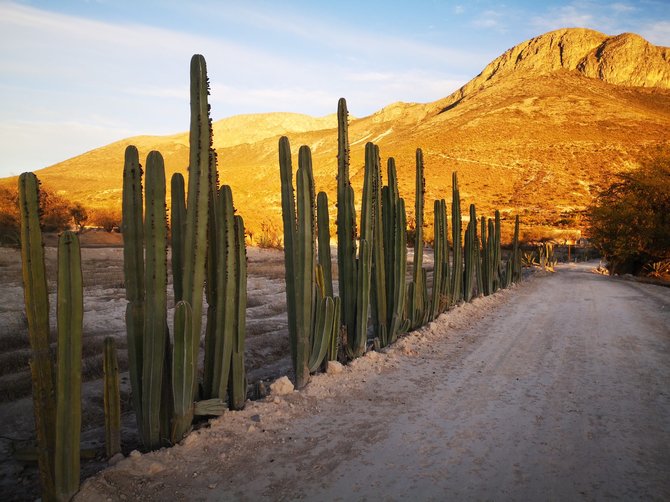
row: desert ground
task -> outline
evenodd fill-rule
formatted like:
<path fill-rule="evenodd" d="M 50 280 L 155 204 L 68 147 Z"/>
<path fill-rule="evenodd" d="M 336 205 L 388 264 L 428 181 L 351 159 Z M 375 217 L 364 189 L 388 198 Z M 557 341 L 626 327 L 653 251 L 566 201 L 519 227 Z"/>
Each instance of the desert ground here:
<path fill-rule="evenodd" d="M 670 399 L 667 384 L 670 379 L 670 289 L 594 275 L 592 264 L 560 266 L 556 274 L 538 275 L 511 289 L 456 308 L 383 352 L 371 352 L 345 368 L 315 377 L 303 392 L 294 392 L 279 384 L 266 399 L 249 403 L 244 411 L 227 413 L 176 447 L 144 455 L 134 454 L 85 482 L 77 500 L 407 500 L 531 500 L 670 499 Z"/>

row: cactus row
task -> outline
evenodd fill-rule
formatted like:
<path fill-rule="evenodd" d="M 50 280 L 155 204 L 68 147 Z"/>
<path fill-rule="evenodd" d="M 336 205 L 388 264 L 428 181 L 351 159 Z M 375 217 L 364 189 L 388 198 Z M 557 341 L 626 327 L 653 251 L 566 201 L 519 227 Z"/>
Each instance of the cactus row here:
<path fill-rule="evenodd" d="M 282 210 L 284 230 L 284 248 L 290 347 L 297 388 L 302 388 L 308 383 L 310 372 L 315 371 L 325 358 L 339 332 L 339 304 L 339 299 L 333 297 L 330 255 L 329 225 L 326 194 L 322 192 L 318 195 L 319 205 L 318 212 L 315 206 L 311 153 L 307 146 L 302 146 L 299 151 L 299 165 L 296 175 L 296 192 L 293 187 L 293 174 L 289 139 L 283 136 L 279 141 L 279 158 L 282 192 Z M 319 261 L 317 264 L 316 252 L 317 236 L 314 229 L 318 231 Z M 315 219 L 319 215 L 317 228 Z"/>
<path fill-rule="evenodd" d="M 143 174 L 135 146 L 126 149 L 123 198 L 124 268 L 127 292 L 127 327 L 132 395 L 140 435 L 146 448 L 155 449 L 166 443 L 179 441 L 190 428 L 196 409 L 209 413 L 219 413 L 227 396 L 230 408 L 242 408 L 246 399 L 246 382 L 244 366 L 244 344 L 246 297 L 246 257 L 243 219 L 235 215 L 230 187 L 224 185 L 219 189 L 215 153 L 211 145 L 211 123 L 209 115 L 207 74 L 204 58 L 196 54 L 191 60 L 191 117 L 188 198 L 182 174 L 174 174 L 171 180 L 172 273 L 175 303 L 173 318 L 173 343 L 169 342 L 167 311 L 167 251 L 166 184 L 164 164 L 159 152 L 151 152 L 147 158 L 144 194 L 142 188 Z M 207 278 L 207 313 L 205 363 L 202 395 L 198 394 L 198 358 L 202 320 L 203 290 Z M 196 407 L 198 399 L 206 400 Z"/>

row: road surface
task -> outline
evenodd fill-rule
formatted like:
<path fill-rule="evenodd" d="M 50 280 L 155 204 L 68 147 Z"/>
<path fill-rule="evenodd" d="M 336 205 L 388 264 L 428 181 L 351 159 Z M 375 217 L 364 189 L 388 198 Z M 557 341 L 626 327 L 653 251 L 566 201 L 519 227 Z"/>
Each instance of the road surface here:
<path fill-rule="evenodd" d="M 508 291 L 454 309 L 424 329 L 404 339 L 388 352 L 364 357 L 340 373 L 320 375 L 302 392 L 271 396 L 264 402 L 249 403 L 244 411 L 225 415 L 172 449 L 146 455 L 135 454 L 84 484 L 80 500 L 492 500 L 670 500 L 670 288 L 612 279 L 591 273 L 589 266 L 561 266 L 555 274 L 538 276 Z"/>

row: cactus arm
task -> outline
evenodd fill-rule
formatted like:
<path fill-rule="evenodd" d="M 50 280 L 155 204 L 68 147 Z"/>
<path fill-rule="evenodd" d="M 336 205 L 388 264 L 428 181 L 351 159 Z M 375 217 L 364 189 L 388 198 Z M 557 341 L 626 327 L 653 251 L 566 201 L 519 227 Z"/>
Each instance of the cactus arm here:
<path fill-rule="evenodd" d="M 463 282 L 462 226 L 460 202 L 460 195 L 457 178 L 457 172 L 452 173 L 452 232 L 453 254 L 452 281 L 452 298 L 451 303 L 455 304 L 463 299 L 463 292 L 462 288 Z"/>
<path fill-rule="evenodd" d="M 193 402 L 192 382 L 196 375 L 195 355 L 191 341 L 191 331 L 193 326 L 191 305 L 182 300 L 176 304 L 174 312 L 174 334 L 172 368 L 172 386 L 174 402 L 174 418 L 171 439 L 173 443 L 179 442 L 190 427 L 193 417 Z"/>
<path fill-rule="evenodd" d="M 317 199 L 317 228 L 318 250 L 318 261 L 322 268 L 325 291 L 325 296 L 333 297 L 332 262 L 330 246 L 329 216 L 328 211 L 328 200 L 326 192 L 319 192 Z"/>
<path fill-rule="evenodd" d="M 81 368 L 83 309 L 83 286 L 79 240 L 75 233 L 66 230 L 59 238 L 58 257 L 57 327 L 58 335 L 57 407 L 54 464 L 54 477 L 56 497 L 60 500 L 70 500 L 79 489 L 80 473 L 81 398 Z"/>
<path fill-rule="evenodd" d="M 183 272 L 184 250 L 184 236 L 186 212 L 186 207 L 184 183 L 184 179 L 182 173 L 174 173 L 171 179 L 171 249 L 172 253 L 171 258 L 173 281 L 174 300 L 175 304 L 183 298 Z"/>
<path fill-rule="evenodd" d="M 234 343 L 232 348 L 229 393 L 229 405 L 231 409 L 238 410 L 242 409 L 246 400 L 246 378 L 244 361 L 246 319 L 247 291 L 247 274 L 246 251 L 244 237 L 244 223 L 241 216 L 235 214 L 235 281 L 237 286 L 235 290 L 235 310 Z"/>

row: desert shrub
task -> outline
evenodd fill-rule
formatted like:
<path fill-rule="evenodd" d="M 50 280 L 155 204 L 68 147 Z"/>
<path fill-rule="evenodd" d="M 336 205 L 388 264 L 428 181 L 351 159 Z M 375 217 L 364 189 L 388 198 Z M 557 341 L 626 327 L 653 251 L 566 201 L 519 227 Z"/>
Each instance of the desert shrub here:
<path fill-rule="evenodd" d="M 17 190 L 3 187 L 0 187 L 0 245 L 5 246 L 17 246 L 20 244 L 19 221 L 18 198 Z"/>
<path fill-rule="evenodd" d="M 85 223 L 88 219 L 88 213 L 84 207 L 78 202 L 70 206 L 69 211 L 70 215 L 74 222 L 79 232 L 81 232 Z"/>
<path fill-rule="evenodd" d="M 283 236 L 278 227 L 275 223 L 267 220 L 261 223 L 261 230 L 256 243 L 258 247 L 262 248 L 279 249 L 283 249 Z"/>
<path fill-rule="evenodd" d="M 643 162 L 637 170 L 619 174 L 617 180 L 600 193 L 589 212 L 589 231 L 591 242 L 600 252 L 607 263 L 607 267 L 611 274 L 640 273 L 647 264 L 662 261 L 670 258 L 670 149 L 666 148 Z"/>
<path fill-rule="evenodd" d="M 96 209 L 91 218 L 92 223 L 104 229 L 105 231 L 110 232 L 120 229 L 122 216 L 120 210 L 108 209 Z"/>
<path fill-rule="evenodd" d="M 42 230 L 48 232 L 57 232 L 65 230 L 69 228 L 72 217 L 70 210 L 70 204 L 62 197 L 46 189 L 42 186 L 40 189 L 40 218 Z"/>

